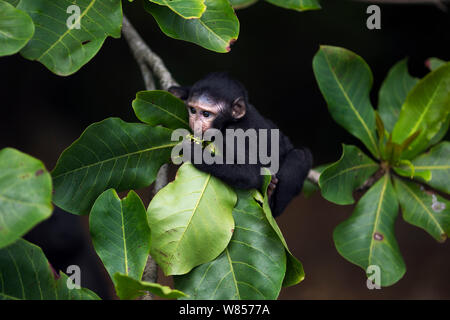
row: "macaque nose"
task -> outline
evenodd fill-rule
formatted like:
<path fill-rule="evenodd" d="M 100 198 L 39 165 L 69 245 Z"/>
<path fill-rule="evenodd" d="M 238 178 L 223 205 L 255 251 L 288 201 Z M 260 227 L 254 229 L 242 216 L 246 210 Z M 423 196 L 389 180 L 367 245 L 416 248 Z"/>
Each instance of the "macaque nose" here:
<path fill-rule="evenodd" d="M 202 123 L 199 121 L 195 121 L 193 131 L 194 131 L 194 135 L 197 136 L 201 136 L 203 131 L 202 129 L 203 129 Z"/>

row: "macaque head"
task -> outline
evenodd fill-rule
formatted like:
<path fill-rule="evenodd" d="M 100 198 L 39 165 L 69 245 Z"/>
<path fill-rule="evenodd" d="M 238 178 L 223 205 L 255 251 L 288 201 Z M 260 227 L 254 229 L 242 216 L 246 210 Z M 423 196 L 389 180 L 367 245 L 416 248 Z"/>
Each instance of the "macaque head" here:
<path fill-rule="evenodd" d="M 225 73 L 211 73 L 190 87 L 171 87 L 168 91 L 184 101 L 188 110 L 189 116 L 189 124 L 194 133 L 198 135 L 211 128 L 222 129 L 228 122 L 241 120 L 245 115 L 247 108 L 247 94 L 245 88 L 237 81 L 233 79 Z"/>

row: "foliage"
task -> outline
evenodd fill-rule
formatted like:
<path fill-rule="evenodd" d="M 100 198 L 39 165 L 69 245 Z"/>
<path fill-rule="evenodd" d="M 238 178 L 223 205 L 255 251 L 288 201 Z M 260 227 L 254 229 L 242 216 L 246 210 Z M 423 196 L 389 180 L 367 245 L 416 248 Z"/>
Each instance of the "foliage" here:
<path fill-rule="evenodd" d="M 397 282 L 403 275 L 406 269 L 394 235 L 394 223 L 398 213 L 399 203 L 405 221 L 422 228 L 439 241 L 444 241 L 450 233 L 450 210 L 447 200 L 417 183 L 422 182 L 443 192 L 450 193 L 448 181 L 450 177 L 450 142 L 441 141 L 448 129 L 450 118 L 450 64 L 436 59 L 431 59 L 429 64 L 432 71 L 422 79 L 413 78 L 408 73 L 406 60 L 402 60 L 391 69 L 380 90 L 378 111 L 374 110 L 368 96 L 372 81 L 371 71 L 363 59 L 352 52 L 343 48 L 323 46 L 313 59 L 313 68 L 317 81 L 333 118 L 349 132 L 360 139 L 378 162 L 374 161 L 355 146 L 344 145 L 341 159 L 327 167 L 321 174 L 319 183 L 323 197 L 337 204 L 350 204 L 354 202 L 352 192 L 362 187 L 368 178 L 377 180 L 358 202 L 351 217 L 336 227 L 333 236 L 337 250 L 345 258 L 366 270 L 371 265 L 378 265 L 381 270 L 381 285 L 387 286 Z"/>

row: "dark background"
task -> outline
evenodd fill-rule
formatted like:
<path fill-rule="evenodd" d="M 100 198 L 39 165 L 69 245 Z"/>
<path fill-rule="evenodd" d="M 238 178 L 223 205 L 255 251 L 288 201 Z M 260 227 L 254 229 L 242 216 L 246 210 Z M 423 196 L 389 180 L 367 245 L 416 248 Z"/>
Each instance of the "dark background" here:
<path fill-rule="evenodd" d="M 377 105 L 377 92 L 390 67 L 404 57 L 409 57 L 410 74 L 422 78 L 427 72 L 423 61 L 433 56 L 450 61 L 450 15 L 436 7 L 423 5 L 381 5 L 382 30 L 370 30 L 366 28 L 366 4 L 348 1 L 322 1 L 322 10 L 302 13 L 283 9 L 262 2 L 237 12 L 240 22 L 240 36 L 229 54 L 214 53 L 192 44 L 168 38 L 159 29 L 153 18 L 142 10 L 138 2 L 133 3 L 123 2 L 125 13 L 154 51 L 161 56 L 176 80 L 182 84 L 191 84 L 208 72 L 227 70 L 245 84 L 249 92 L 250 100 L 262 113 L 277 123 L 296 145 L 306 145 L 312 150 L 316 165 L 337 160 L 340 156 L 342 143 L 354 144 L 365 150 L 361 144 L 331 119 L 312 72 L 312 59 L 321 44 L 334 45 L 348 48 L 363 57 L 372 69 L 375 84 L 371 93 L 373 105 Z M 13 147 L 41 159 L 49 170 L 53 168 L 61 152 L 73 142 L 89 124 L 115 115 L 127 121 L 137 121 L 130 105 L 137 91 L 143 90 L 143 82 L 137 66 L 124 40 L 108 38 L 98 55 L 77 73 L 69 77 L 57 77 L 39 63 L 26 60 L 19 55 L 0 58 L 0 147 Z M 332 229 L 351 214 L 354 206 L 336 206 L 316 195 L 309 199 L 299 196 L 294 200 L 283 215 L 277 220 L 293 253 L 303 262 L 307 278 L 299 285 L 281 290 L 280 299 L 411 299 L 450 298 L 450 242 L 440 244 L 422 230 L 405 223 L 399 215 L 396 227 L 397 239 L 408 269 L 406 275 L 396 285 L 380 290 L 367 290 L 365 282 L 365 274 L 360 268 L 348 262 L 337 253 L 332 240 Z M 87 217 L 78 217 L 56 210 L 52 218 L 36 227 L 26 238 L 42 246 L 54 267 L 65 271 L 68 265 L 77 264 L 82 268 L 82 284 L 96 291 L 103 298 L 113 298 L 111 283 L 90 244 Z M 147 204 L 149 191 L 141 191 Z M 160 276 L 161 281 L 170 285 L 171 280 Z"/>

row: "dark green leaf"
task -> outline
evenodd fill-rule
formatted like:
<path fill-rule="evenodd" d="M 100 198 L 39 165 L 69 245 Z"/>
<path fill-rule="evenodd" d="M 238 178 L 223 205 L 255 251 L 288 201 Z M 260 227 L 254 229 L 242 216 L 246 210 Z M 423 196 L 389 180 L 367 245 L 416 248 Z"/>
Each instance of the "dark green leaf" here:
<path fill-rule="evenodd" d="M 132 104 L 133 108 L 138 119 L 145 123 L 152 125 L 152 126 L 159 125 L 172 129 L 184 128 L 189 129 L 188 116 L 185 103 L 168 92 L 156 90 L 154 91 L 144 91 L 138 92 L 136 98 Z"/>
<path fill-rule="evenodd" d="M 32 20 L 28 14 L 14 7 L 17 3 L 10 4 L 2 0 L 0 0 L 0 56 L 11 55 L 16 53 L 22 49 L 33 36 L 35 27 Z"/>
<path fill-rule="evenodd" d="M 434 147 L 428 152 L 418 157 L 411 161 L 415 168 L 415 172 L 427 171 L 431 171 L 432 175 L 431 180 L 425 182 L 429 185 L 436 189 L 450 194 L 450 141 L 444 141 Z"/>
<path fill-rule="evenodd" d="M 233 211 L 233 215 L 236 225 L 229 245 L 219 257 L 209 263 L 198 266 L 186 275 L 174 277 L 176 287 L 190 295 L 188 299 L 238 299 L 242 300 L 253 299 L 276 299 L 280 291 L 286 270 L 286 254 L 283 244 L 267 220 L 261 206 L 253 199 L 252 191 L 244 190 L 237 190 L 238 202 Z"/>
<path fill-rule="evenodd" d="M 321 7 L 318 1 L 319 0 L 265 0 L 268 2 L 277 6 L 279 6 L 287 9 L 291 9 L 299 11 L 313 10 L 320 9 Z"/>
<path fill-rule="evenodd" d="M 70 75 L 77 71 L 95 56 L 108 36 L 119 38 L 122 24 L 122 15 L 121 0 L 86 0 L 82 1 L 68 0 L 21 0 L 17 7 L 30 15 L 36 27 L 34 36 L 21 52 L 24 57 L 30 60 L 36 60 L 42 63 L 50 70 L 59 75 Z M 77 5 L 80 9 L 80 17 L 69 20 L 73 13 L 66 13 L 70 5 Z M 78 21 L 80 29 L 68 27 L 68 21 L 70 26 Z"/>
<path fill-rule="evenodd" d="M 151 231 L 151 255 L 162 269 L 166 275 L 172 275 L 185 274 L 198 265 L 209 262 L 217 257 L 227 246 L 231 238 L 234 227 L 234 223 L 232 215 L 232 210 L 237 200 L 235 192 L 227 185 L 220 180 L 206 173 L 199 171 L 191 163 L 185 163 L 178 170 L 176 179 L 158 192 L 150 203 L 147 212 L 148 220 Z"/>
<path fill-rule="evenodd" d="M 378 112 L 384 124 L 387 131 L 391 133 L 399 116 L 401 108 L 408 94 L 417 83 L 419 79 L 409 75 L 407 63 L 407 59 L 403 59 L 393 66 L 389 72 L 380 89 L 379 94 Z"/>
<path fill-rule="evenodd" d="M 109 189 L 100 195 L 93 205 L 89 219 L 90 231 L 94 248 L 99 256 L 112 279 L 115 273 L 119 272 L 138 280 L 142 278 L 143 273 L 149 253 L 150 247 L 150 230 L 147 223 L 146 212 L 145 208 L 140 198 L 134 191 L 130 191 L 127 197 L 121 200 L 113 189 Z"/>
<path fill-rule="evenodd" d="M 395 179 L 395 186 L 398 198 L 402 211 L 404 220 L 425 230 L 438 241 L 443 242 L 450 233 L 450 201 L 447 200 L 432 192 L 427 191 L 417 185 L 417 184 L 403 180 Z"/>
<path fill-rule="evenodd" d="M 179 142 L 171 141 L 171 130 L 161 127 L 153 127 L 143 124 L 127 123 L 117 118 L 109 118 L 100 122 L 90 125 L 83 133 L 79 139 L 63 152 L 52 173 L 55 188 L 54 203 L 66 211 L 76 214 L 88 214 L 94 202 L 101 193 L 109 188 L 113 188 L 120 192 L 126 190 L 143 188 L 150 185 L 154 180 L 161 165 L 169 161 L 171 149 Z"/>
<path fill-rule="evenodd" d="M 38 223 L 46 219 L 51 215 L 53 208 L 51 203 L 52 191 L 52 184 L 51 177 L 42 162 L 30 156 L 10 148 L 0 149 L 0 248 L 9 245 L 21 237 Z"/>
<path fill-rule="evenodd" d="M 231 44 L 238 38 L 239 30 L 239 22 L 228 0 L 204 0 L 207 7 L 201 18 L 195 19 L 184 19 L 168 8 L 145 1 L 144 4 L 145 9 L 152 14 L 162 31 L 168 36 L 173 38 L 195 43 L 207 49 L 218 52 L 227 52 L 231 50 Z"/>
<path fill-rule="evenodd" d="M 137 280 L 130 277 L 124 274 L 116 273 L 113 278 L 114 279 L 115 287 L 118 297 L 122 300 L 131 300 L 141 296 L 145 295 L 149 292 L 160 297 L 170 299 L 174 299 L 186 296 L 187 295 L 178 290 L 172 289 L 170 287 L 161 285 L 157 283 L 153 283 L 142 281 Z"/>
<path fill-rule="evenodd" d="M 379 164 L 375 162 L 367 156 L 355 146 L 351 146 L 343 145 L 343 152 L 340 160 L 339 160 L 324 170 L 320 176 L 319 183 L 323 197 L 329 201 L 342 205 L 355 203 L 352 194 L 355 189 L 359 187 L 371 176 L 378 170 Z"/>
<path fill-rule="evenodd" d="M 342 48 L 329 46 L 321 46 L 313 61 L 313 67 L 315 76 L 321 91 L 328 105 L 328 108 L 334 120 L 352 134 L 360 139 L 371 152 L 374 156 L 379 157 L 378 145 L 376 141 L 375 124 L 375 113 L 369 98 L 369 92 L 371 88 L 373 79 L 371 71 L 369 67 L 362 58 L 350 51 Z"/>
<path fill-rule="evenodd" d="M 0 299 L 11 300 L 98 300 L 99 298 L 96 294 L 87 289 L 69 289 L 67 285 L 68 277 L 61 272 L 59 276 L 57 276 L 40 248 L 24 240 L 20 239 L 13 244 L 0 250 Z"/>
<path fill-rule="evenodd" d="M 420 130 L 420 134 L 414 141 L 402 154 L 402 158 L 407 159 L 411 159 L 427 148 L 428 144 L 438 132 L 448 119 L 450 100 L 450 63 L 445 65 L 430 73 L 417 84 L 408 95 L 401 111 L 398 121 L 395 126 L 392 133 L 392 142 L 400 144 L 406 139 L 415 132 Z"/>
<path fill-rule="evenodd" d="M 259 0 L 229 0 L 234 9 L 242 9 L 252 5 L 258 1 Z"/>
<path fill-rule="evenodd" d="M 374 265 L 378 266 L 381 271 L 381 286 L 388 286 L 393 284 L 402 278 L 406 270 L 394 233 L 394 228 L 395 220 L 398 214 L 398 202 L 388 174 L 387 174 L 370 188 L 366 194 L 360 199 L 351 217 L 336 227 L 333 234 L 335 245 L 338 251 L 344 258 L 366 270 L 369 266 Z"/>

